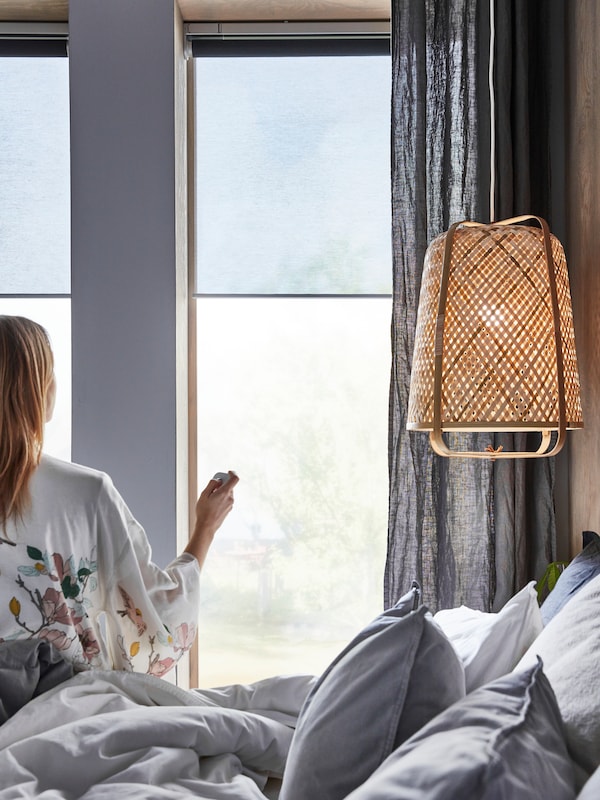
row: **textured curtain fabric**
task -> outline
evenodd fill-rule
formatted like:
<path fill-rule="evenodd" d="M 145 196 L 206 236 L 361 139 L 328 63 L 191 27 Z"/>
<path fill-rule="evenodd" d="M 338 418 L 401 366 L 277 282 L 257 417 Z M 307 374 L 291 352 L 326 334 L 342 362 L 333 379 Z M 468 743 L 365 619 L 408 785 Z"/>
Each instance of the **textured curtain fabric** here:
<path fill-rule="evenodd" d="M 528 213 L 539 215 L 547 220 L 551 229 L 564 243 L 565 219 L 565 143 L 564 90 L 566 10 L 565 0 L 497 0 L 495 18 L 496 46 L 495 50 L 494 91 L 496 106 L 496 218 L 501 219 Z M 556 558 L 555 520 L 553 498 L 555 463 L 553 457 L 530 461 L 498 462 L 494 469 L 494 486 L 496 585 L 494 609 L 500 608 L 512 594 L 529 580 L 540 578 L 547 564 Z M 538 434 L 503 435 L 496 436 L 495 445 L 502 445 L 507 449 L 535 449 L 539 444 Z"/>
<path fill-rule="evenodd" d="M 427 434 L 405 431 L 415 326 L 423 261 L 427 243 L 456 220 L 488 218 L 489 166 L 489 114 L 487 82 L 487 50 L 481 47 L 481 31 L 488 27 L 484 16 L 485 4 L 470 0 L 398 0 L 392 3 L 392 215 L 394 272 L 392 341 L 393 361 L 390 401 L 390 523 L 384 597 L 387 606 L 409 589 L 412 578 L 421 582 L 424 602 L 433 610 L 464 604 L 477 608 L 489 608 L 494 594 L 494 564 L 492 497 L 492 469 L 490 463 L 464 459 L 441 459 L 432 452 Z M 483 436 L 453 436 L 455 446 L 474 449 Z"/>
<path fill-rule="evenodd" d="M 481 460 L 439 458 L 431 451 L 427 434 L 406 431 L 406 416 L 421 273 L 427 243 L 460 219 L 489 220 L 490 161 L 488 64 L 489 46 L 489 0 L 392 0 L 392 208 L 394 275 L 392 338 L 393 363 L 390 398 L 390 513 L 384 600 L 387 606 L 407 591 L 413 578 L 421 582 L 424 602 L 434 611 L 463 604 L 486 611 L 501 607 L 529 578 L 537 577 L 554 554 L 553 467 L 549 460 L 492 462 Z M 502 0 L 501 14 L 495 14 L 498 68 L 495 81 L 502 87 L 496 110 L 498 170 L 496 207 L 504 217 L 526 212 L 548 217 L 549 173 L 548 136 L 540 143 L 531 137 L 550 120 L 540 93 L 544 44 L 530 23 L 525 34 L 522 27 L 533 20 L 531 9 L 544 4 Z M 458 449 L 482 449 L 493 441 L 487 434 L 453 435 L 450 445 Z M 545 170 L 543 187 L 535 181 L 538 170 Z M 528 62 L 528 72 L 522 73 L 522 61 Z M 532 146 L 543 149 L 532 158 Z M 534 200 L 541 204 L 524 208 Z"/>

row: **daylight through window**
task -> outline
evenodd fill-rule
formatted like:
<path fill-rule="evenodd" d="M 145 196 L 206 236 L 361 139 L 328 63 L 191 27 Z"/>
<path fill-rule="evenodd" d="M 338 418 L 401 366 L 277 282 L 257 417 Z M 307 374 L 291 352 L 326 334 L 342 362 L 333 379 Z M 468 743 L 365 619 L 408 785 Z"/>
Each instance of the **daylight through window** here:
<path fill-rule="evenodd" d="M 216 470 L 234 469 L 241 475 L 234 509 L 217 537 L 204 570 L 199 642 L 199 685 L 254 679 L 290 671 L 319 672 L 347 639 L 381 609 L 387 523 L 387 416 L 390 361 L 391 272 L 389 170 L 389 113 L 390 59 L 386 56 L 196 58 L 195 63 L 195 219 L 198 380 L 198 475 L 201 488 Z"/>
<path fill-rule="evenodd" d="M 68 61 L 65 57 L 16 56 L 0 57 L 0 206 L 2 210 L 0 221 L 0 314 L 23 315 L 36 320 L 48 330 L 53 346 L 58 389 L 54 418 L 46 427 L 44 450 L 68 461 L 71 456 L 71 343 L 70 320 L 70 180 Z"/>

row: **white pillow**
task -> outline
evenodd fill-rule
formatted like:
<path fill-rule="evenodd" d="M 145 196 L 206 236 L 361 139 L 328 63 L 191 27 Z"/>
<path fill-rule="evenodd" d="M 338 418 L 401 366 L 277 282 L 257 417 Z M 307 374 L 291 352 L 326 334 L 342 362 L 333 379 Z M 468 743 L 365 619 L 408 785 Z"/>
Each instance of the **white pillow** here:
<path fill-rule="evenodd" d="M 597 800 L 600 796 L 600 766 L 594 773 L 585 784 L 581 792 L 577 797 L 577 800 Z"/>
<path fill-rule="evenodd" d="M 467 693 L 511 671 L 542 630 L 543 623 L 535 589 L 533 580 L 507 602 L 499 613 L 487 613 L 464 607 L 439 611 L 433 616 L 435 621 L 453 644 L 464 666 Z"/>
<path fill-rule="evenodd" d="M 544 663 L 544 670 L 553 689 L 565 724 L 567 739 L 572 758 L 590 775 L 600 764 L 600 643 L 600 575 L 583 587 L 548 623 L 518 664 L 516 669 L 523 669 L 534 663 L 539 655 Z"/>

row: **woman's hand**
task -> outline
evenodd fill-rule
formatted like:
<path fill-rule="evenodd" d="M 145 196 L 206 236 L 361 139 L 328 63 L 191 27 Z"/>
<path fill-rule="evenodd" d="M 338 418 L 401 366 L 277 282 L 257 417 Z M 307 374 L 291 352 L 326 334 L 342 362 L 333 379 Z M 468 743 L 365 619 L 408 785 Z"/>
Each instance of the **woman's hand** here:
<path fill-rule="evenodd" d="M 184 551 L 195 556 L 202 567 L 215 534 L 231 510 L 234 502 L 233 490 L 239 480 L 238 476 L 233 472 L 229 470 L 229 480 L 224 484 L 219 480 L 211 479 L 200 495 L 196 504 L 196 518 L 194 530 L 187 546 Z"/>

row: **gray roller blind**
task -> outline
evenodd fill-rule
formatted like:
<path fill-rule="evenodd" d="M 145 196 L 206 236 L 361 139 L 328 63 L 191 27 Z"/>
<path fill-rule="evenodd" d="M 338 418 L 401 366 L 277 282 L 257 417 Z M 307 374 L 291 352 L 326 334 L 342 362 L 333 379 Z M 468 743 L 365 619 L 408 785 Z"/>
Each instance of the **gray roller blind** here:
<path fill-rule="evenodd" d="M 374 295 L 391 293 L 391 260 L 389 191 L 389 130 L 390 56 L 370 55 L 266 57 L 260 56 L 204 57 L 195 58 L 196 132 L 196 294 L 305 295 L 321 294 Z"/>
<path fill-rule="evenodd" d="M 33 295 L 62 295 L 70 293 L 70 245 L 69 234 L 70 204 L 68 59 L 40 55 L 17 57 L 13 55 L 0 58 L 0 294 Z"/>

